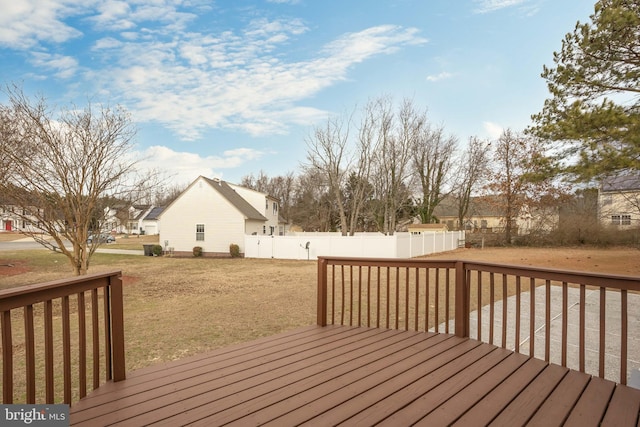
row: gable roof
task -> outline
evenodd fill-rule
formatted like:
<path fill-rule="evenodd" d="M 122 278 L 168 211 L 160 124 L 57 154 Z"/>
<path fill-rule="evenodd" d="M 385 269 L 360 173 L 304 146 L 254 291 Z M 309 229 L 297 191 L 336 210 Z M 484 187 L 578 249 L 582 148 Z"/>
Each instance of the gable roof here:
<path fill-rule="evenodd" d="M 601 182 L 601 191 L 606 192 L 624 191 L 633 190 L 640 190 L 640 171 L 633 171 L 626 173 L 608 177 L 604 178 Z"/>
<path fill-rule="evenodd" d="M 208 183 L 244 215 L 248 219 L 266 221 L 268 219 L 261 214 L 248 202 L 243 198 L 232 188 L 224 181 L 220 180 L 215 180 L 204 177 L 201 177 Z"/>
<path fill-rule="evenodd" d="M 160 214 L 164 209 L 164 207 L 154 207 L 146 216 L 144 219 L 145 220 L 158 220 L 158 218 Z"/>

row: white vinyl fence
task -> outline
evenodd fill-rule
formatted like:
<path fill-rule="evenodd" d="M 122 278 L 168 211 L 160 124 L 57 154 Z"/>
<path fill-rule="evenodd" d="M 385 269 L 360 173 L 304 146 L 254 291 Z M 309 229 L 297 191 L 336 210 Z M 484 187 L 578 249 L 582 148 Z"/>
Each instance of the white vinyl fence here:
<path fill-rule="evenodd" d="M 354 236 L 343 236 L 338 233 L 295 233 L 285 236 L 245 235 L 244 254 L 246 258 L 264 258 L 312 260 L 316 260 L 318 256 L 332 256 L 382 258 L 408 258 L 456 249 L 460 245 L 464 243 L 465 235 L 463 230 L 453 232 L 440 232 L 416 234 L 402 232 L 389 236 L 378 233 L 358 233 Z"/>

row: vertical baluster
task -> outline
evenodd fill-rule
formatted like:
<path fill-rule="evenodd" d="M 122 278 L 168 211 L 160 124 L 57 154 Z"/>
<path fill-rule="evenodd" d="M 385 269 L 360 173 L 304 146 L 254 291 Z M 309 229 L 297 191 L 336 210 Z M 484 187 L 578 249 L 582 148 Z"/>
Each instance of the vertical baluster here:
<path fill-rule="evenodd" d="M 567 345 L 568 323 L 568 282 L 562 282 L 562 339 L 561 360 L 561 364 L 564 368 L 567 366 Z"/>
<path fill-rule="evenodd" d="M 536 303 L 535 296 L 536 287 L 535 284 L 535 278 L 531 277 L 530 280 L 530 326 L 529 330 L 530 342 L 529 356 L 533 357 L 535 353 L 535 301 Z"/>
<path fill-rule="evenodd" d="M 11 311 L 5 311 L 1 313 L 0 325 L 2 329 L 3 373 L 3 404 L 13 404 L 13 350 L 11 319 Z"/>
<path fill-rule="evenodd" d="M 585 372 L 585 330 L 586 326 L 585 317 L 585 306 L 586 298 L 585 294 L 586 286 L 581 284 L 580 287 L 580 311 L 579 315 L 580 319 L 579 324 L 579 368 L 580 372 Z"/>
<path fill-rule="evenodd" d="M 546 290 L 545 299 L 545 361 L 548 362 L 550 361 L 550 342 L 551 340 L 550 336 L 551 324 L 551 284 L 550 280 L 546 280 L 545 285 L 545 292 Z"/>
<path fill-rule="evenodd" d="M 477 340 L 480 341 L 482 340 L 482 273 L 479 269 L 477 272 L 477 311 L 476 309 L 477 317 Z"/>
<path fill-rule="evenodd" d="M 361 325 L 361 295 L 362 289 L 361 291 L 362 283 L 362 266 L 358 266 L 358 327 L 362 326 Z"/>
<path fill-rule="evenodd" d="M 521 299 L 521 277 L 516 275 L 516 309 L 515 342 L 515 352 L 519 352 L 520 340 L 520 333 Z"/>
<path fill-rule="evenodd" d="M 26 367 L 26 403 L 31 404 L 35 404 L 35 345 L 34 328 L 33 305 L 29 304 L 24 307 L 24 323 Z"/>
<path fill-rule="evenodd" d="M 86 356 L 86 323 L 85 312 L 86 308 L 85 303 L 85 296 L 83 291 L 77 294 L 78 312 L 78 317 L 79 357 L 79 386 L 80 398 L 86 397 L 86 384 L 87 380 L 86 375 L 86 365 L 87 361 Z"/>
<path fill-rule="evenodd" d="M 508 314 L 507 305 L 507 293 L 508 295 L 507 286 L 507 278 L 506 274 L 502 274 L 502 334 L 502 347 L 506 349 L 507 329 Z"/>
<path fill-rule="evenodd" d="M 428 268 L 426 269 L 425 284 L 425 331 L 429 331 L 429 317 L 430 305 L 429 301 L 430 291 L 430 279 L 431 269 Z"/>
<path fill-rule="evenodd" d="M 439 323 L 438 319 L 439 315 L 439 298 L 440 276 L 440 269 L 436 267 L 435 272 L 435 277 L 434 300 L 434 322 L 435 332 L 439 334 Z"/>
<path fill-rule="evenodd" d="M 335 265 L 332 265 L 332 302 L 331 311 L 332 309 L 331 316 L 331 325 L 335 324 L 335 308 L 336 302 L 335 281 Z"/>
<path fill-rule="evenodd" d="M 606 318 L 606 290 L 604 287 L 600 287 L 600 308 L 599 312 L 600 317 L 599 350 L 599 377 L 604 379 L 605 371 L 605 348 Z"/>
<path fill-rule="evenodd" d="M 92 289 L 91 292 L 92 328 L 92 349 L 93 371 L 93 390 L 97 389 L 99 386 L 100 360 L 99 338 L 99 324 L 98 301 L 98 289 Z"/>
<path fill-rule="evenodd" d="M 396 267 L 395 282 L 395 329 L 399 329 L 399 303 L 400 297 L 399 293 L 400 289 L 399 282 L 399 271 L 400 271 L 399 267 Z"/>
<path fill-rule="evenodd" d="M 341 318 L 340 325 L 344 325 L 345 303 L 345 282 L 344 265 L 341 265 Z"/>
<path fill-rule="evenodd" d="M 69 296 L 64 296 L 62 299 L 62 316 L 63 338 L 63 375 L 64 403 L 71 404 L 71 356 L 70 352 L 71 348 L 70 329 L 70 319 L 69 300 Z"/>
<path fill-rule="evenodd" d="M 408 330 L 410 313 L 409 312 L 409 269 L 408 266 L 405 270 L 405 330 Z"/>
<path fill-rule="evenodd" d="M 349 316 L 349 326 L 353 326 L 353 316 L 354 308 L 353 306 L 354 302 L 354 298 L 353 291 L 354 293 L 353 284 L 353 267 L 351 264 L 349 267 L 349 276 L 350 280 L 349 287 L 349 297 L 350 295 L 349 308 L 350 311 Z"/>
<path fill-rule="evenodd" d="M 414 327 L 417 332 L 419 329 L 418 323 L 419 321 L 419 286 L 420 288 L 419 281 L 419 274 L 420 270 L 417 266 L 415 269 L 415 304 L 414 323 Z"/>
<path fill-rule="evenodd" d="M 110 289 L 107 285 L 103 288 L 104 304 L 104 317 L 105 361 L 106 372 L 105 377 L 107 382 L 113 378 L 112 365 L 112 361 L 111 357 L 112 353 L 111 330 L 110 301 L 111 298 L 110 293 Z"/>
<path fill-rule="evenodd" d="M 53 341 L 53 316 L 52 301 L 47 299 L 44 304 L 44 335 L 45 357 L 45 395 L 46 403 L 50 404 L 54 403 L 54 364 Z"/>
<path fill-rule="evenodd" d="M 451 305 L 450 296 L 450 270 L 448 267 L 445 271 L 446 273 L 446 277 L 445 298 L 446 302 L 445 307 L 445 333 L 449 333 L 450 306 Z"/>
<path fill-rule="evenodd" d="M 371 305 L 371 266 L 368 266 L 367 271 L 367 327 L 370 327 L 371 325 L 370 319 L 371 315 L 371 309 L 370 311 Z"/>
<path fill-rule="evenodd" d="M 391 275 L 390 271 L 390 267 L 386 267 L 386 280 L 387 284 L 386 289 L 386 327 L 388 330 L 390 323 L 390 275 Z"/>
<path fill-rule="evenodd" d="M 492 344 L 494 343 L 494 322 L 495 318 L 494 307 L 494 288 L 495 290 L 494 274 L 492 271 L 489 276 L 490 284 L 490 309 L 489 318 L 490 316 L 489 323 L 490 327 L 489 328 L 489 343 Z"/>
<path fill-rule="evenodd" d="M 628 315 L 627 294 L 627 290 L 621 290 L 621 343 L 620 366 L 620 383 L 626 386 L 627 382 L 627 355 L 628 347 L 627 349 L 628 329 Z"/>
<path fill-rule="evenodd" d="M 376 327 L 380 328 L 380 301 L 381 303 L 380 290 L 381 281 L 380 274 L 380 266 L 378 266 L 377 269 L 377 310 L 376 323 Z"/>

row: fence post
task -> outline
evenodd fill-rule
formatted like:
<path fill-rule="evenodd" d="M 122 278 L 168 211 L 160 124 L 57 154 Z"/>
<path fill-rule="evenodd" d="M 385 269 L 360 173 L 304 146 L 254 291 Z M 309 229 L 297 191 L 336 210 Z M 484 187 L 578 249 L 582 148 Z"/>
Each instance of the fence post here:
<path fill-rule="evenodd" d="M 318 257 L 318 262 L 317 266 L 318 270 L 317 275 L 317 326 L 326 326 L 327 324 L 326 320 L 327 306 L 327 269 L 328 263 L 326 259 L 322 257 Z"/>
<path fill-rule="evenodd" d="M 111 333 L 112 347 L 113 381 L 116 382 L 126 379 L 125 362 L 124 329 L 123 296 L 122 280 L 120 275 L 109 277 L 109 286 L 111 289 Z"/>
<path fill-rule="evenodd" d="M 466 278 L 466 274 L 463 261 L 456 261 L 455 274 L 456 272 L 455 283 L 455 335 L 464 338 L 469 337 L 469 318 L 470 300 L 469 289 Z"/>

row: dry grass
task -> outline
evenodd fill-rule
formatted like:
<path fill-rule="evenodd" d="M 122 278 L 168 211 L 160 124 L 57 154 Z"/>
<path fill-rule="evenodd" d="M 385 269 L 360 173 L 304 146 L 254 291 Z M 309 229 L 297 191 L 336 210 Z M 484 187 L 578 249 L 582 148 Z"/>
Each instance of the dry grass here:
<path fill-rule="evenodd" d="M 240 342 L 315 323 L 316 263 L 311 261 L 236 259 L 176 258 L 97 254 L 92 258 L 91 272 L 122 270 L 125 288 L 125 326 L 127 371 Z M 466 249 L 435 255 L 428 258 L 483 260 L 500 263 L 545 266 L 566 269 L 615 273 L 640 276 L 639 250 L 633 249 L 550 249 Z M 0 267 L 0 289 L 51 280 L 68 276 L 70 270 L 65 257 L 58 253 L 38 250 L 26 251 L 0 252 L 0 264 L 13 263 L 21 268 L 20 274 L 7 275 L 13 267 Z M 14 362 L 19 373 L 20 353 L 18 348 Z M 150 239 L 156 236 L 141 236 L 140 240 Z M 138 238 L 132 237 L 136 244 L 140 249 Z M 17 318 L 14 324 L 19 326 L 22 322 Z"/>

